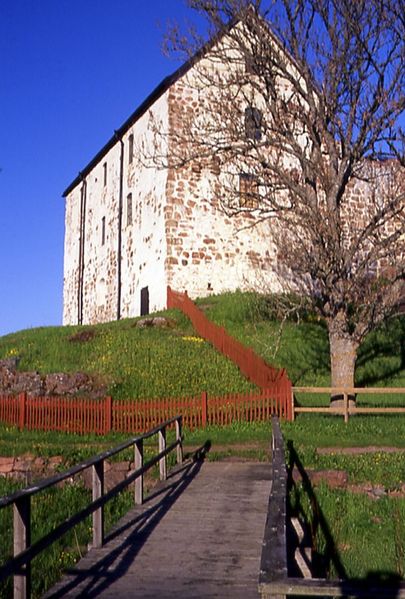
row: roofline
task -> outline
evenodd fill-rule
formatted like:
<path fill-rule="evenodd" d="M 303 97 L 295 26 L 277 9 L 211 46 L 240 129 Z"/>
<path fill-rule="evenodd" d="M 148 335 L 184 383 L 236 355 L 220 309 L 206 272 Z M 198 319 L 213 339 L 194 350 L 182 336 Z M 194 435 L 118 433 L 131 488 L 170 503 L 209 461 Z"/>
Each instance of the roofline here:
<path fill-rule="evenodd" d="M 173 83 L 189 70 L 194 62 L 190 59 L 174 72 L 161 81 L 158 85 L 137 108 L 123 124 L 115 131 L 113 136 L 109 140 L 91 160 L 79 174 L 65 190 L 61 196 L 65 197 L 79 184 L 100 161 L 133 124 L 169 89 Z"/>
<path fill-rule="evenodd" d="M 206 54 L 209 49 L 225 35 L 244 17 L 242 13 L 230 21 L 219 33 L 209 40 L 198 50 L 182 65 L 170 75 L 163 79 L 122 125 L 119 129 L 115 130 L 113 135 L 109 140 L 85 167 L 65 190 L 61 197 L 66 197 L 76 186 L 80 184 L 89 173 L 100 161 L 115 144 L 140 117 L 181 77 L 185 74 Z"/>
<path fill-rule="evenodd" d="M 246 21 L 249 25 L 249 18 L 253 16 L 263 28 L 263 20 L 252 5 L 248 5 L 246 9 L 243 10 L 226 24 L 219 32 L 210 39 L 199 49 L 182 65 L 170 75 L 163 79 L 157 86 L 119 128 L 109 140 L 85 167 L 65 190 L 61 197 L 66 197 L 76 186 L 80 184 L 89 173 L 101 160 L 115 144 L 128 130 L 170 87 L 193 67 L 217 42 L 240 22 L 247 17 Z M 295 60 L 281 42 L 277 35 L 275 35 L 266 21 L 265 25 L 266 31 L 271 36 L 273 40 L 295 65 L 300 72 L 299 66 Z"/>

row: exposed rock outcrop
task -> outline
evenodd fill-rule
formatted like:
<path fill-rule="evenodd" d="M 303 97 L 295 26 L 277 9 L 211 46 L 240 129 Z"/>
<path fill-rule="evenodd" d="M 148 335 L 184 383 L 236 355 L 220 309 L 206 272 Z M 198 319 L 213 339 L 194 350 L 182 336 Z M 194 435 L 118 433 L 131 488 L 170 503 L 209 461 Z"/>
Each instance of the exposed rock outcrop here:
<path fill-rule="evenodd" d="M 83 372 L 67 373 L 54 373 L 45 375 L 41 375 L 37 372 L 21 372 L 17 370 L 18 362 L 18 358 L 8 358 L 4 360 L 0 360 L 0 393 L 14 395 L 24 392 L 29 396 L 37 396 L 66 395 L 71 396 L 84 395 L 96 398 L 105 396 L 107 391 L 106 387 L 98 383 L 89 375 Z"/>

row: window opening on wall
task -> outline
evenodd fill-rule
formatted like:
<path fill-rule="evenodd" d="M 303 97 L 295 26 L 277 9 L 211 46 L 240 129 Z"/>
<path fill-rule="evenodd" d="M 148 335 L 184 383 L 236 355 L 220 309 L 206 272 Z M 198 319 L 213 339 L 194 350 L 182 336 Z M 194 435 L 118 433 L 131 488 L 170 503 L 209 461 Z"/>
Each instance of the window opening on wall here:
<path fill-rule="evenodd" d="M 104 162 L 103 165 L 103 185 L 106 186 L 107 184 L 107 162 Z"/>
<path fill-rule="evenodd" d="M 252 54 L 247 51 L 247 52 L 244 58 L 245 68 L 245 73 L 248 74 L 255 74 L 256 72 L 256 61 Z"/>
<path fill-rule="evenodd" d="M 250 106 L 245 109 L 245 134 L 248 139 L 252 139 L 258 141 L 262 138 L 262 124 L 263 116 L 261 111 L 255 107 Z"/>
<path fill-rule="evenodd" d="M 130 165 L 133 161 L 134 151 L 134 138 L 133 134 L 130 134 L 128 141 L 128 162 Z"/>
<path fill-rule="evenodd" d="M 239 178 L 239 203 L 240 207 L 251 209 L 255 209 L 259 207 L 258 194 L 259 191 L 258 186 L 258 180 L 256 176 L 252 174 L 248 173 L 240 173 Z"/>
<path fill-rule="evenodd" d="M 133 212 L 132 209 L 133 208 L 132 203 L 132 193 L 129 193 L 127 196 L 127 226 L 130 226 L 132 223 Z"/>
<path fill-rule="evenodd" d="M 105 245 L 106 226 L 105 216 L 102 217 L 101 230 L 101 245 Z"/>

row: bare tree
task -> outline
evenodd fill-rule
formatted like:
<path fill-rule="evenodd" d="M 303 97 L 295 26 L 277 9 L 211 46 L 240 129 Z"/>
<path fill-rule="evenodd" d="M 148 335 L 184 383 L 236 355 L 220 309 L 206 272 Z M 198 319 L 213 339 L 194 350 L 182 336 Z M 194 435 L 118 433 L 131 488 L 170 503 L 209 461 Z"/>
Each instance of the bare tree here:
<path fill-rule="evenodd" d="M 272 242 L 276 243 L 278 269 L 283 273 L 285 289 L 289 287 L 310 298 L 315 310 L 326 320 L 330 340 L 332 387 L 353 387 L 356 355 L 359 344 L 366 334 L 393 312 L 403 292 L 405 265 L 404 133 L 401 127 L 405 102 L 404 3 L 400 0 L 189 0 L 189 4 L 207 19 L 209 43 L 192 31 L 185 34 L 173 29 L 168 45 L 172 50 L 185 53 L 193 63 L 192 84 L 199 94 L 199 103 L 194 112 L 184 113 L 175 131 L 169 159 L 172 166 L 210 168 L 218 175 L 217 199 L 228 214 L 252 213 L 251 225 L 266 219 L 274 219 Z"/>

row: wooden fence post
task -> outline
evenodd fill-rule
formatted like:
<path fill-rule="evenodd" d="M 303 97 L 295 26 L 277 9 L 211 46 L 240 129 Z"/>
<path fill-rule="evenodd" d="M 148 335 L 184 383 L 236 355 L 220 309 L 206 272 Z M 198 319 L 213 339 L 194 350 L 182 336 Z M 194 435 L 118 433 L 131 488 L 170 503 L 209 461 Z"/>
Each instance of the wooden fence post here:
<path fill-rule="evenodd" d="M 15 501 L 13 514 L 14 556 L 15 557 L 30 546 L 31 540 L 30 513 L 31 511 L 30 496 L 23 496 Z M 14 599 L 29 599 L 31 592 L 31 564 L 29 563 L 21 567 L 20 573 L 14 576 Z"/>
<path fill-rule="evenodd" d="M 167 460 L 166 455 L 159 459 L 160 480 L 162 481 L 166 480 L 167 476 Z M 163 452 L 166 448 L 166 428 L 164 427 L 158 432 L 159 444 L 159 453 Z"/>
<path fill-rule="evenodd" d="M 183 460 L 182 438 L 182 417 L 180 416 L 175 422 L 176 437 L 176 441 L 178 441 L 177 450 L 176 448 L 177 454 L 177 464 L 182 464 Z"/>
<path fill-rule="evenodd" d="M 347 423 L 348 423 L 349 416 L 348 411 L 348 393 L 346 392 L 343 393 L 344 405 L 344 422 Z"/>
<path fill-rule="evenodd" d="M 248 376 L 251 380 L 255 377 L 256 373 L 254 370 L 253 362 L 254 360 L 254 353 L 251 347 L 247 347 L 247 354 L 248 372 Z"/>
<path fill-rule="evenodd" d="M 104 413 L 105 419 L 104 417 L 105 427 L 105 434 L 106 434 L 112 431 L 112 397 L 108 395 L 105 399 L 104 406 Z"/>
<path fill-rule="evenodd" d="M 142 468 L 143 464 L 143 439 L 140 439 L 135 442 L 134 448 L 135 458 L 135 470 Z M 143 505 L 143 473 L 137 478 L 135 480 L 135 505 Z"/>
<path fill-rule="evenodd" d="M 25 392 L 19 394 L 19 429 L 22 430 L 24 429 L 26 422 L 26 402 L 27 396 Z"/>
<path fill-rule="evenodd" d="M 104 493 L 104 460 L 102 460 L 92 466 L 92 499 L 94 501 L 102 497 Z M 104 506 L 101 506 L 94 511 L 92 516 L 93 526 L 93 547 L 102 547 L 104 539 Z"/>
<path fill-rule="evenodd" d="M 208 409 L 208 405 L 207 407 L 208 400 L 206 391 L 203 391 L 201 394 L 202 414 L 202 427 L 206 428 L 207 424 L 208 414 L 207 415 Z"/>
<path fill-rule="evenodd" d="M 293 423 L 295 419 L 294 398 L 294 393 L 291 385 L 291 420 Z"/>

